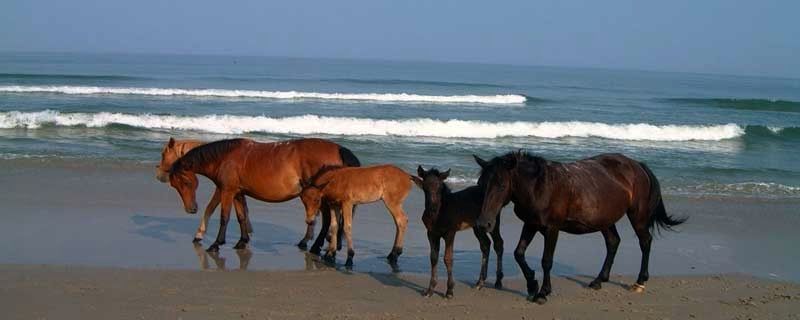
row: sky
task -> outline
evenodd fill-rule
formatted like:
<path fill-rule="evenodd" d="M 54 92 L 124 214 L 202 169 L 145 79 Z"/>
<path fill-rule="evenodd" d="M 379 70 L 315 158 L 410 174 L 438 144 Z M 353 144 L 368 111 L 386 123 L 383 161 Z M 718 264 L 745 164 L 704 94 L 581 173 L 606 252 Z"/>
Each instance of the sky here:
<path fill-rule="evenodd" d="M 208 54 L 436 61 L 609 68 L 769 76 L 800 78 L 800 1 L 794 0 L 673 0 L 669 1 L 615 0 L 558 1 L 514 0 L 499 1 L 473 0 L 297 0 L 291 1 L 245 0 L 226 1 L 214 0 L 2 0 L 0 4 L 0 51 L 151 53 Z"/>

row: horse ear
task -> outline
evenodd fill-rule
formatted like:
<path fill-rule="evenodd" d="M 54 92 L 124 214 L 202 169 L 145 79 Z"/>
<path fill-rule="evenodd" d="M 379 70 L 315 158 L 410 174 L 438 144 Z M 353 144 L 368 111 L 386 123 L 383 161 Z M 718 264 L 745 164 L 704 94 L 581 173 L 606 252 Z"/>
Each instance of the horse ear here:
<path fill-rule="evenodd" d="M 174 147 L 176 141 L 174 141 L 176 140 L 172 137 L 171 136 L 168 142 L 167 147 L 170 148 Z"/>
<path fill-rule="evenodd" d="M 409 175 L 410 179 L 421 189 L 423 189 L 423 180 L 417 176 Z"/>
<path fill-rule="evenodd" d="M 446 180 L 449 175 L 451 171 L 451 169 L 448 169 L 448 170 L 439 174 L 439 178 L 442 180 Z"/>
<path fill-rule="evenodd" d="M 481 168 L 485 168 L 488 164 L 488 162 L 482 159 L 476 155 L 473 154 L 474 159 Z"/>
<path fill-rule="evenodd" d="M 425 171 L 421 165 L 419 165 L 417 169 L 417 174 L 420 178 L 424 177 L 425 173 Z"/>

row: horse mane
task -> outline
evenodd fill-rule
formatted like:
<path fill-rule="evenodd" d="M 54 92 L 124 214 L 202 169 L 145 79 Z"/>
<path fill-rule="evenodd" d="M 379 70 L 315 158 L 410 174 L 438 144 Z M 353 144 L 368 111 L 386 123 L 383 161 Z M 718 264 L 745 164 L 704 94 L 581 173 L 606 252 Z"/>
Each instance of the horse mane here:
<path fill-rule="evenodd" d="M 520 150 L 521 151 L 512 151 L 500 156 L 495 157 L 489 161 L 490 166 L 502 165 L 511 162 L 516 161 L 518 170 L 522 170 L 525 174 L 537 176 L 543 173 L 542 167 L 544 169 L 549 161 L 542 157 L 528 152 Z M 481 174 L 483 173 L 483 169 L 481 169 Z"/>
<path fill-rule="evenodd" d="M 307 180 L 308 184 L 312 186 L 316 186 L 319 179 L 326 173 L 344 168 L 345 168 L 345 166 L 339 165 L 323 165 L 320 169 Z"/>
<path fill-rule="evenodd" d="M 183 169 L 196 170 L 198 166 L 206 163 L 219 161 L 233 149 L 242 145 L 242 144 L 249 139 L 238 138 L 234 139 L 221 140 L 200 145 L 192 149 L 172 164 L 171 172 L 176 172 Z"/>

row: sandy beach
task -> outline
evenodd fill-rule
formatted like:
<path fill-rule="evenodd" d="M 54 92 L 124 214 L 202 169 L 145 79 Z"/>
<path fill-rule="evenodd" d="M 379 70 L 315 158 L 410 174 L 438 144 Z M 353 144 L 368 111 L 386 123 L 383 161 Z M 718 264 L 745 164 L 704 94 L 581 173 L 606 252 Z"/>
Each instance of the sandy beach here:
<path fill-rule="evenodd" d="M 537 319 L 632 318 L 656 319 L 673 318 L 727 319 L 800 318 L 799 253 L 790 246 L 800 240 L 791 227 L 797 224 L 796 202 L 743 199 L 667 198 L 670 213 L 690 216 L 689 222 L 676 233 L 666 233 L 656 238 L 646 294 L 634 294 L 626 290 L 638 270 L 640 253 L 627 221 L 619 222 L 622 241 L 610 281 L 600 292 L 584 288 L 599 267 L 605 252 L 600 235 L 574 236 L 563 234 L 555 259 L 553 294 L 548 305 L 540 306 L 525 302 L 524 282 L 511 254 L 521 226 L 507 207 L 502 226 L 505 243 L 505 290 L 472 290 L 479 268 L 479 252 L 476 239 L 467 231 L 457 235 L 455 260 L 456 298 L 449 301 L 438 295 L 427 300 L 419 295 L 428 280 L 428 247 L 419 218 L 422 211 L 421 191 L 415 190 L 406 202 L 410 225 L 399 270 L 392 270 L 383 258 L 390 247 L 394 227 L 381 204 L 360 206 L 354 226 L 357 263 L 352 271 L 327 266 L 293 246 L 304 230 L 299 200 L 274 205 L 250 201 L 255 237 L 248 250 L 232 250 L 239 229 L 230 226 L 228 244 L 216 255 L 203 251 L 216 234 L 217 222 L 214 218 L 203 245 L 191 244 L 199 216 L 183 214 L 175 191 L 155 180 L 149 166 L 128 163 L 84 164 L 73 161 L 4 161 L 0 181 L 11 188 L 0 194 L 6 214 L 0 229 L 0 282 L 0 306 L 13 318 L 173 318 L 196 319 L 241 318 L 417 318 L 436 319 L 497 317 Z M 540 237 L 527 252 L 529 262 L 539 272 Z M 203 181 L 198 195 L 204 200 L 210 192 L 209 183 Z M 494 282 L 495 257 L 491 257 L 488 281 Z M 445 274 L 441 263 L 439 293 L 444 292 Z"/>
<path fill-rule="evenodd" d="M 584 288 L 589 278 L 581 276 L 561 276 L 554 279 L 555 290 L 548 304 L 541 306 L 527 302 L 523 293 L 524 283 L 519 280 L 507 281 L 504 290 L 484 289 L 479 291 L 462 282 L 457 283 L 455 299 L 447 300 L 439 296 L 424 298 L 418 294 L 427 281 L 420 276 L 374 273 L 350 273 L 333 269 L 309 271 L 235 272 L 215 272 L 77 267 L 2 265 L 0 269 L 0 306 L 5 312 L 5 319 L 312 319 L 446 319 L 463 318 L 486 319 L 794 319 L 800 318 L 800 285 L 759 279 L 738 275 L 725 275 L 652 277 L 646 293 L 638 294 L 627 291 L 624 284 L 634 280 L 629 277 L 616 277 L 600 291 Z"/>

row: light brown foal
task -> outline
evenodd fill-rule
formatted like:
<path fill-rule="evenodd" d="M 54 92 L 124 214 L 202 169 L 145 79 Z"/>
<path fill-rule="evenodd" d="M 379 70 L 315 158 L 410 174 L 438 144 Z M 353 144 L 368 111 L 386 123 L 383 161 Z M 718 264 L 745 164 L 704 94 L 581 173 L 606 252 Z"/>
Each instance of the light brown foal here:
<path fill-rule="evenodd" d="M 352 259 L 354 255 L 352 236 L 353 205 L 375 202 L 381 199 L 395 221 L 396 231 L 393 249 L 387 257 L 390 263 L 395 264 L 402 251 L 404 235 L 406 230 L 408 220 L 402 205 L 408 195 L 413 184 L 410 175 L 399 168 L 391 165 L 379 165 L 367 167 L 328 167 L 324 168 L 303 185 L 304 189 L 300 196 L 306 208 L 306 221 L 313 221 L 324 200 L 331 207 L 330 235 L 335 235 L 338 228 L 335 210 L 343 216 L 344 232 L 348 247 L 348 255 L 346 266 L 352 266 Z M 337 244 L 337 237 L 329 236 L 330 240 L 329 247 L 323 259 L 334 263 Z"/>

